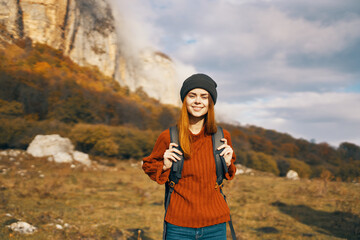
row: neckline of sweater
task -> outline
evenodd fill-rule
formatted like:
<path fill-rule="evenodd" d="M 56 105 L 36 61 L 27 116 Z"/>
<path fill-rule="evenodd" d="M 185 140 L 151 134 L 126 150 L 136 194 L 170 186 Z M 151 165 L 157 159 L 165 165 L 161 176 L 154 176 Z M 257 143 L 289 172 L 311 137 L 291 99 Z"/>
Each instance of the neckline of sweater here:
<path fill-rule="evenodd" d="M 191 136 L 193 140 L 197 139 L 203 136 L 204 136 L 205 128 L 204 126 L 203 126 L 199 133 L 195 134 L 193 133 L 189 130 Z"/>

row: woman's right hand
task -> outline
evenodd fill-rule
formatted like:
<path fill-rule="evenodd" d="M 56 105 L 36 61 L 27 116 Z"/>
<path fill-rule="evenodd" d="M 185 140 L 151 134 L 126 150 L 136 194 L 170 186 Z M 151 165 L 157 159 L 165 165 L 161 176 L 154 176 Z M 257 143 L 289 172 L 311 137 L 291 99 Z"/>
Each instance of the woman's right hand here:
<path fill-rule="evenodd" d="M 170 148 L 166 150 L 163 157 L 164 159 L 163 171 L 165 171 L 171 168 L 174 161 L 175 162 L 176 162 L 181 159 L 177 154 L 182 155 L 182 152 L 175 147 L 177 147 L 179 146 L 175 143 L 170 143 L 169 147 Z"/>

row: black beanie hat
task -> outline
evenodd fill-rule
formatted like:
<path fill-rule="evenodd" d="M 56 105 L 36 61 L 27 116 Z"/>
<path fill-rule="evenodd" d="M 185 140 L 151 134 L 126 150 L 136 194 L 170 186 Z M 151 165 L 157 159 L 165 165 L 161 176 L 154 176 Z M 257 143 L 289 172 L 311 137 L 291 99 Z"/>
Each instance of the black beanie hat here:
<path fill-rule="evenodd" d="M 184 99 L 189 91 L 196 88 L 201 88 L 207 91 L 211 96 L 215 105 L 217 97 L 217 91 L 216 89 L 217 85 L 215 81 L 210 77 L 204 74 L 200 73 L 191 76 L 186 79 L 183 83 L 182 87 L 180 91 L 180 96 L 183 103 Z"/>

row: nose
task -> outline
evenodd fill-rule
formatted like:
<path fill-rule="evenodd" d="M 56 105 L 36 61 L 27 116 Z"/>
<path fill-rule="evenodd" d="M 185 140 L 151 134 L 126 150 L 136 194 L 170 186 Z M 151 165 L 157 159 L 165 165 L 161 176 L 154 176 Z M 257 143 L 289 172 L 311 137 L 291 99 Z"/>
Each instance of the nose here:
<path fill-rule="evenodd" d="M 199 96 L 198 95 L 195 99 L 195 103 L 201 103 L 201 97 Z"/>

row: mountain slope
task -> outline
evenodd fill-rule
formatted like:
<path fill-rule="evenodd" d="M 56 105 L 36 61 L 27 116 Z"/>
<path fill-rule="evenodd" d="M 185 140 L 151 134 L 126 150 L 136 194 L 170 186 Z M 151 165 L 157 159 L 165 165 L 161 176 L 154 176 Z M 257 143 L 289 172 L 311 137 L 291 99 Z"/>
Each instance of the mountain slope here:
<path fill-rule="evenodd" d="M 169 57 L 152 49 L 133 49 L 129 51 L 131 45 L 125 36 L 129 34 L 121 26 L 125 22 L 115 22 L 112 10 L 107 1 L 103 0 L 26 0 L 19 1 L 15 0 L 0 0 L 0 41 L 10 43 L 29 38 L 35 43 L 40 43 L 48 45 L 63 52 L 64 56 L 69 56 L 73 61 L 82 66 L 96 66 L 103 74 L 116 80 L 123 86 L 129 87 L 133 92 L 140 87 L 150 96 L 162 102 L 177 105 L 179 100 L 175 97 L 179 87 L 174 64 Z"/>
<path fill-rule="evenodd" d="M 37 134 L 59 133 L 70 138 L 79 150 L 96 155 L 110 156 L 121 158 L 140 158 L 150 153 L 160 131 L 176 123 L 177 116 L 179 109 L 169 105 L 164 105 L 149 96 L 140 89 L 135 92 L 121 86 L 113 79 L 105 76 L 95 68 L 80 67 L 62 54 L 60 50 L 55 50 L 45 45 L 33 44 L 30 39 L 19 41 L 15 44 L 9 45 L 0 51 L 0 148 L 25 148 Z M 332 178 L 336 177 L 351 181 L 360 177 L 360 147 L 350 143 L 343 143 L 336 149 L 325 143 L 315 144 L 302 139 L 296 139 L 289 135 L 253 126 L 236 126 L 228 124 L 220 124 L 230 131 L 238 162 L 249 167 L 283 176 L 290 169 L 296 170 L 302 178 L 325 176 Z"/>

